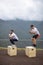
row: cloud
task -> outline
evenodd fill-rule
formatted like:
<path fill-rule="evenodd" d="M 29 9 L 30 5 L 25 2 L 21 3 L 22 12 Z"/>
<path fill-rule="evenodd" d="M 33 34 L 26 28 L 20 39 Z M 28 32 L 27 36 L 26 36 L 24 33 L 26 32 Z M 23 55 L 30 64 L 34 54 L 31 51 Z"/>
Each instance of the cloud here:
<path fill-rule="evenodd" d="M 17 18 L 25 20 L 43 20 L 43 0 L 0 0 L 0 18 L 2 19 L 6 19 L 4 20 L 9 19 L 16 19 Z"/>

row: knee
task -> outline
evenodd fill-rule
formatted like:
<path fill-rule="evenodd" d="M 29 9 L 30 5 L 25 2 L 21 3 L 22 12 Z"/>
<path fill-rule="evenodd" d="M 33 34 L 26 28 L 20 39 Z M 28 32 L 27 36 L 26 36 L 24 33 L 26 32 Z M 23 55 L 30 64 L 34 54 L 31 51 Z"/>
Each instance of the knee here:
<path fill-rule="evenodd" d="M 31 38 L 31 40 L 34 40 L 34 38 Z"/>
<path fill-rule="evenodd" d="M 36 41 L 36 39 L 34 38 L 32 38 L 32 41 Z"/>

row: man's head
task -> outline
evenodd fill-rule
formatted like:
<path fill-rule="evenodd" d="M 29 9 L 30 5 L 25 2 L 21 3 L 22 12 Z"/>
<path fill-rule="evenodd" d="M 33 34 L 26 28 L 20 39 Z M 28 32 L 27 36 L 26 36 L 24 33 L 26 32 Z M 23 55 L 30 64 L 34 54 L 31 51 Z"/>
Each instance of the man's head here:
<path fill-rule="evenodd" d="M 14 31 L 15 30 L 10 30 L 11 35 Z"/>
<path fill-rule="evenodd" d="M 33 30 L 34 26 L 34 25 L 30 25 L 30 26 Z"/>

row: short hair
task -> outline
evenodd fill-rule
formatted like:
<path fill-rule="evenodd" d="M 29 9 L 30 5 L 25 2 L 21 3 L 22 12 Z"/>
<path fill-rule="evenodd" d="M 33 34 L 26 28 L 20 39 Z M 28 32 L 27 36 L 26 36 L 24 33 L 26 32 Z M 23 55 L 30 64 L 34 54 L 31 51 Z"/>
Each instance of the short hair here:
<path fill-rule="evenodd" d="M 13 32 L 14 32 L 14 30 L 10 30 Z"/>
<path fill-rule="evenodd" d="M 30 27 L 34 27 L 34 25 L 30 25 Z"/>

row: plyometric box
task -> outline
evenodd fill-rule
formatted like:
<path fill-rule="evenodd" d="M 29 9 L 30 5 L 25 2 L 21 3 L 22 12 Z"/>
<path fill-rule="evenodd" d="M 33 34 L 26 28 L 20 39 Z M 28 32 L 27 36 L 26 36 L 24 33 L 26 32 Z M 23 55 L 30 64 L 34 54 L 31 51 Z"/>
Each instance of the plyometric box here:
<path fill-rule="evenodd" d="M 7 52 L 9 56 L 13 56 L 17 55 L 17 49 L 16 45 L 12 45 L 14 46 L 8 46 Z"/>
<path fill-rule="evenodd" d="M 36 48 L 32 46 L 26 46 L 25 51 L 26 56 L 31 57 L 36 57 Z"/>

